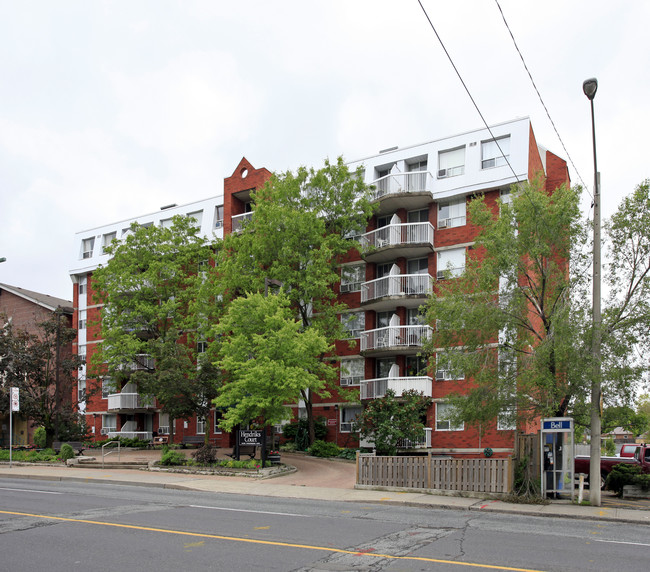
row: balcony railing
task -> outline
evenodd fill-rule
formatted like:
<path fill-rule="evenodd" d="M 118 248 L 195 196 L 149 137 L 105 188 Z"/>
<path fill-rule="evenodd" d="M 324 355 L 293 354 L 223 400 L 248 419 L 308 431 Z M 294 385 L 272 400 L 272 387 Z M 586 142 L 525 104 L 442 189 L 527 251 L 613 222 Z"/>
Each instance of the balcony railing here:
<path fill-rule="evenodd" d="M 400 397 L 406 390 L 416 390 L 428 397 L 432 397 L 432 378 L 428 376 L 409 376 L 405 377 L 395 377 L 371 379 L 362 381 L 360 387 L 360 397 L 362 400 L 379 398 L 383 397 L 388 389 L 392 389 L 395 393 L 396 397 Z"/>
<path fill-rule="evenodd" d="M 421 439 L 414 440 L 404 439 L 399 439 L 397 443 L 397 449 L 408 449 L 427 448 L 431 448 L 431 440 L 432 428 L 428 428 L 424 427 L 424 434 Z"/>
<path fill-rule="evenodd" d="M 239 215 L 235 215 L 231 217 L 232 227 L 232 232 L 237 232 L 242 230 L 244 224 L 249 221 L 252 217 L 253 212 L 248 212 Z"/>
<path fill-rule="evenodd" d="M 426 296 L 432 292 L 432 284 L 433 278 L 427 274 L 411 274 L 407 275 L 391 275 L 387 276 L 363 283 L 361 287 L 361 302 L 363 303 L 389 296 L 419 295 Z"/>
<path fill-rule="evenodd" d="M 428 245 L 433 249 L 434 233 L 434 227 L 428 222 L 391 224 L 362 235 L 360 242 L 364 250 L 368 250 L 374 248 L 382 248 L 390 246 Z"/>
<path fill-rule="evenodd" d="M 111 438 L 121 437 L 127 439 L 138 439 L 142 440 L 151 441 L 153 436 L 151 431 L 127 431 L 107 430 L 105 433 L 103 428 L 102 431 L 102 435 L 105 435 Z"/>
<path fill-rule="evenodd" d="M 409 326 L 392 326 L 363 331 L 360 336 L 361 340 L 361 351 L 371 350 L 392 349 L 396 349 L 402 347 L 419 347 L 431 336 L 431 327 L 422 325 L 413 325 Z"/>
<path fill-rule="evenodd" d="M 373 185 L 376 187 L 372 197 L 376 200 L 390 194 L 400 194 L 410 192 L 432 192 L 434 179 L 430 172 L 423 171 L 418 172 L 400 173 L 390 174 L 373 181 Z"/>
<path fill-rule="evenodd" d="M 109 394 L 108 399 L 108 410 L 125 410 L 148 409 L 154 408 L 154 401 L 153 397 L 140 395 L 139 393 L 118 393 L 116 394 Z"/>
<path fill-rule="evenodd" d="M 147 354 L 137 354 L 134 361 L 123 364 L 120 367 L 121 370 L 131 371 L 142 370 L 150 370 L 155 369 L 155 362 L 154 358 Z"/>

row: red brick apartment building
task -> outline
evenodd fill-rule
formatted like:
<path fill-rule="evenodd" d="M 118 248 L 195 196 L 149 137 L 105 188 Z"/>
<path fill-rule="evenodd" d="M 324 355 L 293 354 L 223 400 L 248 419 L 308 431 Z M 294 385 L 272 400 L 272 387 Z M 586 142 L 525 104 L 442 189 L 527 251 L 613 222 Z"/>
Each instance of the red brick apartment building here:
<path fill-rule="evenodd" d="M 471 247 L 479 230 L 466 222 L 466 205 L 470 197 L 480 192 L 496 210 L 496 199 L 507 196 L 512 184 L 544 175 L 549 193 L 569 180 L 566 162 L 537 144 L 529 118 L 523 118 L 484 128 L 407 147 L 391 148 L 348 164 L 353 169 L 363 166 L 366 183 L 373 185 L 378 209 L 361 238 L 362 254 L 350 257 L 342 265 L 338 295 L 350 308 L 342 318 L 356 343 L 351 348 L 346 341 L 336 345 L 341 361 L 339 384 L 344 387 L 358 386 L 362 404 L 347 403 L 338 396 L 315 401 L 314 413 L 327 419 L 328 438 L 342 446 L 357 446 L 352 422 L 367 400 L 381 398 L 389 387 L 399 395 L 409 389 L 417 389 L 434 400 L 427 415 L 426 438 L 416 448 L 439 454 L 477 456 L 490 446 L 497 457 L 511 453 L 514 441 L 514 427 L 496 422 L 481 435 L 472 427 L 453 426 L 445 419 L 446 397 L 458 384 L 452 373 L 426 364 L 417 355 L 430 332 L 430 325 L 422 323 L 418 310 L 432 293 L 442 270 L 451 267 L 459 273 L 464 270 L 466 250 Z M 256 169 L 244 158 L 224 182 L 223 194 L 191 204 L 174 207 L 76 234 L 76 254 L 70 274 L 74 284 L 75 319 L 79 327 L 78 352 L 90 356 L 99 341 L 91 324 L 100 320 L 100 308 L 92 304 L 92 270 L 108 260 L 102 248 L 125 233 L 132 222 L 165 225 L 176 213 L 194 217 L 206 236 L 218 236 L 235 231 L 254 210 L 250 192 L 262 186 L 272 173 L 264 168 Z M 98 439 L 101 435 L 151 438 L 152 432 L 169 433 L 169 420 L 152 404 L 138 398 L 137 389 L 127 384 L 119 394 L 104 393 L 85 397 L 85 371 L 79 371 L 79 408 Z M 176 421 L 175 438 L 205 434 L 205 423 L 215 424 L 214 414 L 210 420 Z M 231 446 L 231 436 L 223 434 L 215 427 L 217 446 Z M 295 416 L 302 415 L 301 403 L 293 405 Z"/>
<path fill-rule="evenodd" d="M 49 320 L 58 309 L 61 314 L 62 323 L 67 327 L 72 327 L 73 306 L 72 302 L 44 294 L 5 284 L 0 284 L 0 313 L 12 321 L 14 328 L 36 335 L 40 333 L 38 325 Z M 33 434 L 34 428 L 29 420 L 20 415 L 15 415 L 15 420 L 13 445 L 25 445 L 33 443 Z M 0 415 L 0 446 L 9 446 L 9 417 Z M 72 347 L 62 348 L 63 352 L 72 352 Z"/>

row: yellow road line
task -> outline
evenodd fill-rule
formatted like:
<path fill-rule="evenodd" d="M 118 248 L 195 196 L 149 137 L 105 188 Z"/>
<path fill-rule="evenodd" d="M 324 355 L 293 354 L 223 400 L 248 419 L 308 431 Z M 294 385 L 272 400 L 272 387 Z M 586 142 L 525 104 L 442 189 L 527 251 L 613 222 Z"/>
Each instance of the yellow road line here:
<path fill-rule="evenodd" d="M 256 544 L 323 551 L 335 553 L 399 560 L 407 560 L 438 563 L 515 572 L 543 572 L 539 570 L 466 562 L 455 561 L 413 556 L 396 556 L 371 552 L 348 550 L 322 546 L 298 544 L 264 540 L 182 531 L 141 526 L 61 517 L 11 511 L 0 510 L 0 514 L 12 515 L 75 523 L 92 524 L 103 526 L 169 534 Z"/>

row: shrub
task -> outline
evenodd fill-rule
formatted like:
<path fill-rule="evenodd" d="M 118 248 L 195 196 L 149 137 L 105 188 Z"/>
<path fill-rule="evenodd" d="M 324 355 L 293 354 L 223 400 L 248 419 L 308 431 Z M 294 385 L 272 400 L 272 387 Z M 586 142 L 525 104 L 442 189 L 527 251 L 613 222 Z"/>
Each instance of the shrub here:
<path fill-rule="evenodd" d="M 331 457 L 338 456 L 340 452 L 340 448 L 336 444 L 331 442 L 327 442 L 320 440 L 316 440 L 309 449 L 309 453 L 314 456 L 319 457 Z"/>
<path fill-rule="evenodd" d="M 308 423 L 307 419 L 300 419 L 298 420 L 283 426 L 283 435 L 286 440 L 295 442 L 298 450 L 306 450 L 309 445 L 309 438 Z M 322 440 L 326 438 L 327 434 L 327 427 L 324 418 L 315 419 L 315 440 Z"/>
<path fill-rule="evenodd" d="M 182 453 L 173 450 L 169 450 L 162 454 L 160 464 L 166 466 L 177 466 L 184 465 L 186 461 L 185 457 Z"/>
<path fill-rule="evenodd" d="M 612 438 L 610 437 L 605 441 L 604 448 L 604 455 L 607 456 L 612 456 L 616 455 L 616 446 Z"/>
<path fill-rule="evenodd" d="M 650 474 L 641 474 L 634 477 L 634 484 L 640 486 L 644 491 L 648 491 L 650 488 Z"/>
<path fill-rule="evenodd" d="M 37 448 L 41 449 L 45 448 L 47 435 L 44 427 L 39 427 L 35 429 L 33 437 L 34 443 Z"/>
<path fill-rule="evenodd" d="M 198 465 L 211 465 L 215 463 L 217 459 L 217 447 L 212 446 L 208 445 L 204 445 L 191 454 Z"/>
<path fill-rule="evenodd" d="M 350 460 L 356 460 L 357 450 L 358 449 L 354 449 L 346 448 L 341 450 L 337 457 Z"/>
<path fill-rule="evenodd" d="M 64 461 L 75 457 L 75 453 L 72 447 L 67 443 L 63 443 L 60 450 L 59 454 L 60 458 Z"/>
<path fill-rule="evenodd" d="M 621 463 L 613 467 L 606 480 L 606 488 L 615 492 L 621 498 L 623 494 L 623 488 L 625 485 L 634 484 L 635 479 L 640 475 L 641 467 L 636 465 Z"/>

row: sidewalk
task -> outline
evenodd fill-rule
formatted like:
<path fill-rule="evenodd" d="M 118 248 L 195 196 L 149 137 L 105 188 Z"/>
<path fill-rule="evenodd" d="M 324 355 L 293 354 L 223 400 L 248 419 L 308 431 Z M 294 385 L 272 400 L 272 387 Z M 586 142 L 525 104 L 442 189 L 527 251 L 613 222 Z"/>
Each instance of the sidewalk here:
<path fill-rule="evenodd" d="M 650 524 L 650 511 L 621 508 L 609 508 L 572 505 L 569 501 L 555 501 L 547 505 L 532 505 L 508 503 L 497 500 L 481 500 L 463 497 L 431 495 L 427 493 L 360 489 L 355 488 L 355 464 L 295 455 L 283 455 L 283 461 L 298 468 L 296 472 L 269 479 L 207 475 L 126 469 L 98 469 L 41 465 L 36 466 L 0 464 L 0 478 L 20 478 L 37 480 L 116 484 L 221 493 L 335 501 L 407 505 L 440 509 L 509 513 L 521 515 L 542 516 Z M 149 452 L 141 451 L 139 456 L 150 457 Z M 322 485 L 323 480 L 327 481 L 327 486 Z"/>

